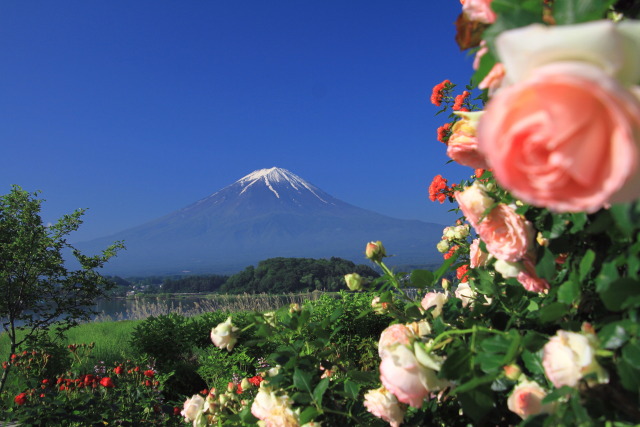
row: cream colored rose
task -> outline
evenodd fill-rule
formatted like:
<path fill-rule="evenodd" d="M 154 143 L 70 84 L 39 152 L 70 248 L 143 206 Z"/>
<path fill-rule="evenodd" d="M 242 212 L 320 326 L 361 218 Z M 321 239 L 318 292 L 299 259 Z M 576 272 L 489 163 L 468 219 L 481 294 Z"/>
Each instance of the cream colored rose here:
<path fill-rule="evenodd" d="M 542 404 L 542 401 L 547 394 L 545 390 L 540 385 L 534 381 L 524 381 L 516 386 L 509 397 L 507 403 L 509 409 L 524 419 L 532 415 L 537 415 L 543 413 L 552 413 L 554 409 L 554 404 Z"/>
<path fill-rule="evenodd" d="M 474 239 L 470 246 L 470 267 L 472 268 L 485 267 L 490 260 L 494 257 L 488 253 L 483 251 L 480 247 L 480 239 Z"/>
<path fill-rule="evenodd" d="M 272 388 L 265 386 L 261 386 L 251 406 L 251 413 L 257 418 L 264 422 L 265 427 L 296 427 L 300 426 L 299 414 L 299 410 L 292 410 L 293 401 L 285 394 L 277 394 Z"/>
<path fill-rule="evenodd" d="M 483 216 L 496 202 L 488 196 L 486 188 L 477 181 L 475 181 L 471 186 L 467 187 L 462 191 L 458 191 L 454 193 L 456 199 L 461 209 L 467 220 L 472 226 L 476 227 Z"/>
<path fill-rule="evenodd" d="M 543 364 L 546 376 L 557 388 L 564 386 L 576 387 L 581 379 L 588 374 L 595 373 L 597 377 L 597 382 L 608 382 L 608 377 L 605 371 L 598 363 L 595 357 L 596 347 L 596 338 L 594 334 L 588 333 L 577 333 L 560 330 L 545 345 L 543 349 Z"/>
<path fill-rule="evenodd" d="M 421 305 L 424 310 L 428 310 L 432 307 L 435 307 L 431 313 L 434 318 L 440 317 L 444 303 L 447 301 L 448 297 L 446 293 L 434 292 L 430 292 L 425 295 L 421 302 Z"/>
<path fill-rule="evenodd" d="M 211 340 L 218 348 L 225 349 L 230 352 L 233 348 L 237 341 L 237 334 L 238 328 L 232 325 L 231 321 L 231 316 L 225 322 L 221 323 L 211 330 Z"/>
<path fill-rule="evenodd" d="M 383 387 L 368 391 L 364 396 L 364 405 L 369 412 L 387 422 L 393 427 L 399 427 L 403 420 L 406 410 L 406 406 L 402 405 L 395 396 Z"/>
<path fill-rule="evenodd" d="M 476 297 L 475 293 L 468 283 L 460 283 L 457 287 L 455 293 L 456 298 L 461 299 L 463 307 L 472 306 L 474 301 Z"/>
<path fill-rule="evenodd" d="M 198 417 L 204 410 L 205 400 L 202 396 L 198 395 L 194 395 L 188 399 L 184 402 L 183 409 L 180 414 L 185 417 L 185 422 L 195 421 Z"/>

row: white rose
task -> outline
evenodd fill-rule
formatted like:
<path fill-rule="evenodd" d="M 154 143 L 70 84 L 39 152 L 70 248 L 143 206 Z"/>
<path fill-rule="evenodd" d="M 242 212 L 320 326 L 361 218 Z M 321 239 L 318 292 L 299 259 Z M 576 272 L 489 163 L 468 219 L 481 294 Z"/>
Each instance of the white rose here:
<path fill-rule="evenodd" d="M 506 77 L 509 83 L 516 83 L 528 78 L 533 69 L 553 62 L 570 61 L 584 62 L 597 66 L 609 76 L 617 80 L 625 86 L 636 85 L 640 79 L 640 21 L 627 21 L 617 24 L 607 20 L 572 25 L 560 26 L 546 26 L 539 23 L 503 32 L 496 38 L 496 47 L 498 55 L 506 71 Z"/>
<path fill-rule="evenodd" d="M 435 292 L 430 292 L 425 295 L 421 302 L 421 305 L 424 310 L 428 310 L 432 307 L 435 307 L 431 313 L 434 318 L 440 317 L 444 303 L 447 301 L 448 297 L 445 293 Z"/>
<path fill-rule="evenodd" d="M 403 420 L 406 410 L 406 406 L 401 405 L 397 398 L 384 387 L 380 387 L 380 388 L 368 391 L 364 396 L 364 405 L 369 412 L 387 422 L 393 427 L 399 427 Z"/>
<path fill-rule="evenodd" d="M 299 410 L 293 411 L 291 408 L 293 401 L 285 394 L 278 395 L 274 390 L 266 386 L 261 386 L 251 406 L 251 413 L 257 418 L 264 422 L 264 425 L 268 427 L 296 427 L 300 426 L 299 415 Z"/>
<path fill-rule="evenodd" d="M 222 349 L 226 348 L 229 353 L 232 350 L 237 341 L 237 334 L 238 328 L 232 325 L 231 320 L 230 316 L 225 322 L 221 323 L 211 330 L 211 340 L 217 347 Z"/>
<path fill-rule="evenodd" d="M 597 362 L 595 356 L 596 348 L 595 335 L 588 333 L 577 333 L 560 330 L 545 345 L 543 349 L 543 364 L 547 378 L 558 388 L 565 385 L 576 388 L 580 379 L 589 374 L 596 373 L 598 378 L 598 382 L 608 382 L 607 374 Z"/>
<path fill-rule="evenodd" d="M 202 396 L 198 395 L 193 395 L 190 399 L 188 398 L 184 403 L 183 409 L 180 414 L 185 417 L 185 422 L 194 421 L 197 419 L 198 415 L 202 414 L 205 404 L 205 400 Z"/>
<path fill-rule="evenodd" d="M 476 295 L 474 291 L 468 283 L 460 283 L 457 287 L 455 292 L 455 296 L 462 301 L 462 307 L 466 307 L 470 305 L 473 306 L 474 298 L 475 300 Z"/>

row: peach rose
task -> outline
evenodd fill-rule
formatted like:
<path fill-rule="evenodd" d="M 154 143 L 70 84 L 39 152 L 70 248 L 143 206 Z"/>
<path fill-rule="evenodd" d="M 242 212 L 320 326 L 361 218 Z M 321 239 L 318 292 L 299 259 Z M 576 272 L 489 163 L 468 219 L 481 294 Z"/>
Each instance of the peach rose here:
<path fill-rule="evenodd" d="M 492 257 L 493 256 L 483 251 L 480 247 L 480 239 L 474 239 L 470 246 L 470 267 L 472 268 L 485 267 Z"/>
<path fill-rule="evenodd" d="M 516 386 L 509 397 L 507 403 L 509 409 L 524 419 L 530 416 L 545 413 L 552 413 L 554 409 L 554 404 L 542 404 L 542 400 L 546 397 L 547 393 L 539 384 L 534 381 L 524 381 Z"/>
<path fill-rule="evenodd" d="M 634 21 L 616 25 L 606 20 L 579 25 L 551 27 L 536 25 L 503 32 L 496 40 L 497 53 L 506 71 L 504 86 L 489 102 L 478 127 L 478 144 L 499 183 L 516 196 L 529 203 L 559 212 L 595 211 L 612 203 L 634 200 L 640 195 L 640 102 L 634 94 L 638 88 L 631 86 L 640 80 L 640 64 L 637 53 L 640 48 L 640 22 Z"/>
<path fill-rule="evenodd" d="M 447 155 L 459 164 L 475 168 L 486 168 L 484 157 L 478 150 L 478 143 L 476 135 L 476 126 L 483 112 L 457 112 L 456 114 L 462 118 L 462 120 L 457 121 L 452 128 L 452 132 L 447 143 Z"/>
<path fill-rule="evenodd" d="M 462 10 L 464 15 L 471 21 L 481 22 L 483 23 L 490 24 L 494 22 L 496 18 L 496 15 L 491 8 L 491 4 L 492 0 L 466 0 L 463 5 Z"/>
<path fill-rule="evenodd" d="M 502 63 L 496 63 L 482 81 L 478 85 L 478 89 L 488 89 L 489 96 L 493 96 L 498 90 L 501 86 L 505 76 L 505 71 L 504 67 Z"/>
<path fill-rule="evenodd" d="M 198 395 L 194 395 L 188 399 L 184 402 L 183 409 L 180 414 L 185 417 L 185 422 L 193 421 L 204 411 L 205 400 L 202 396 Z"/>
<path fill-rule="evenodd" d="M 387 422 L 393 427 L 399 427 L 403 421 L 406 409 L 406 406 L 402 406 L 393 394 L 383 387 L 368 391 L 364 396 L 364 405 L 369 412 Z"/>
<path fill-rule="evenodd" d="M 462 191 L 456 191 L 454 195 L 464 215 L 469 223 L 475 228 L 483 216 L 496 202 L 490 197 L 489 197 L 484 186 L 477 181 L 475 181 L 471 186 L 467 187 Z"/>
<path fill-rule="evenodd" d="M 543 349 L 543 359 L 542 363 L 547 377 L 557 388 L 564 386 L 576 387 L 580 379 L 589 374 L 593 373 L 597 374 L 597 381 L 601 383 L 609 382 L 607 374 L 597 362 L 595 356 L 597 345 L 596 335 L 592 333 L 576 333 L 559 330 L 545 345 Z"/>
<path fill-rule="evenodd" d="M 517 261 L 523 258 L 531 247 L 535 234 L 531 223 L 516 213 L 514 209 L 504 204 L 500 204 L 491 210 L 489 214 L 477 225 L 476 230 L 480 237 L 485 243 L 487 249 L 495 258 L 506 261 L 513 262 Z"/>

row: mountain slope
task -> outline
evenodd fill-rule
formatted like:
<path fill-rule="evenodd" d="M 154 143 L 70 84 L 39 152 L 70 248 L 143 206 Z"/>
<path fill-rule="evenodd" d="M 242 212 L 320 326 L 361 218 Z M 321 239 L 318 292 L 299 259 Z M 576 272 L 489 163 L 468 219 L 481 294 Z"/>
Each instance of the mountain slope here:
<path fill-rule="evenodd" d="M 105 268 L 105 273 L 122 275 L 175 274 L 184 271 L 203 273 L 233 273 L 264 259 L 278 256 L 322 258 L 336 256 L 352 260 L 359 263 L 364 261 L 364 248 L 367 242 L 373 240 L 382 240 L 389 252 L 397 255 L 391 264 L 423 264 L 437 261 L 435 246 L 442 232 L 442 226 L 418 221 L 399 220 L 356 207 L 333 197 L 285 169 L 271 168 L 254 171 L 232 184 L 193 204 L 153 221 L 108 237 L 77 245 L 84 250 L 95 251 L 115 240 L 124 240 L 127 248 Z"/>

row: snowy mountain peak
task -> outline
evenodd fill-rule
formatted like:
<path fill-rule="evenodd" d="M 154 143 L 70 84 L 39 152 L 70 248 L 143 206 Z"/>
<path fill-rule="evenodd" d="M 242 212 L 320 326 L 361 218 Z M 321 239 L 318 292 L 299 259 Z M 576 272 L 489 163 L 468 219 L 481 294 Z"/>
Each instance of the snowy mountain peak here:
<path fill-rule="evenodd" d="M 310 192 L 316 197 L 324 203 L 329 203 L 319 196 L 316 188 L 288 170 L 276 167 L 266 169 L 259 169 L 249 174 L 237 181 L 243 188 L 240 194 L 242 194 L 255 184 L 261 182 L 279 199 L 280 195 L 275 187 L 277 187 L 283 184 L 291 187 L 299 192 L 305 189 Z"/>

